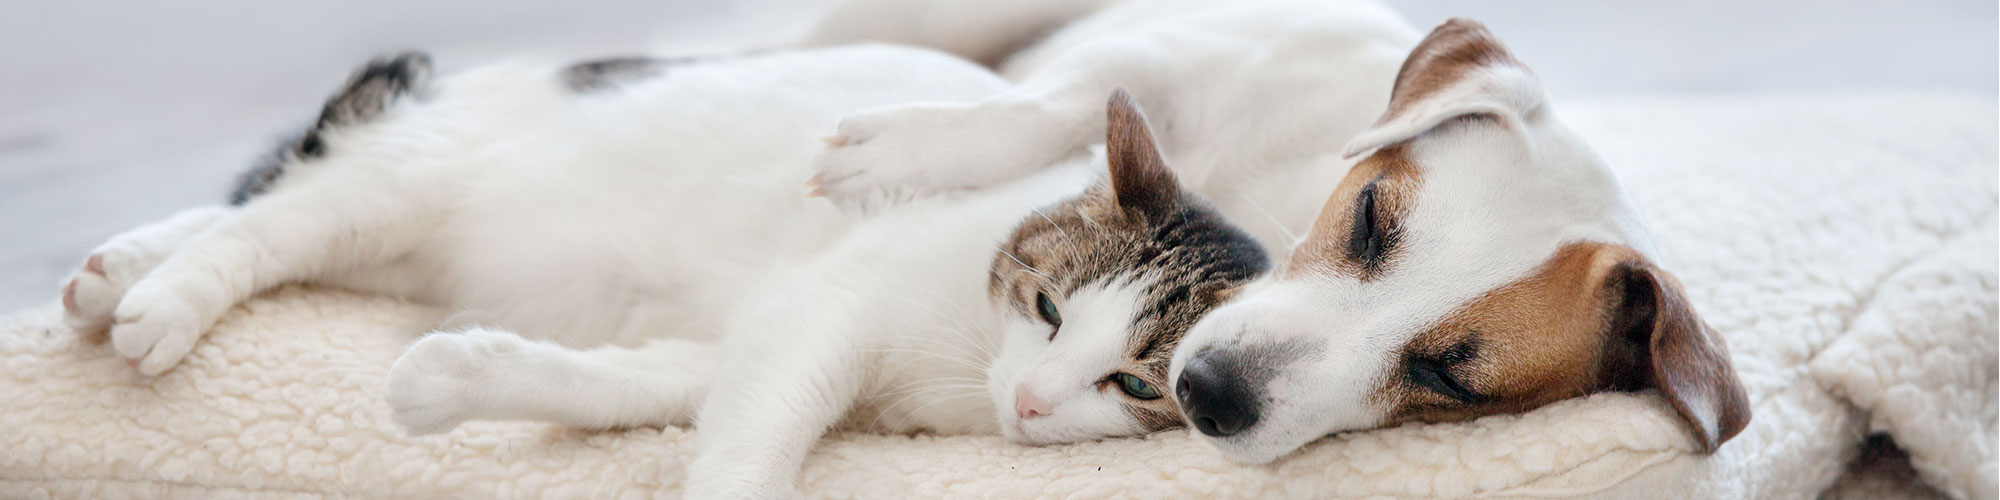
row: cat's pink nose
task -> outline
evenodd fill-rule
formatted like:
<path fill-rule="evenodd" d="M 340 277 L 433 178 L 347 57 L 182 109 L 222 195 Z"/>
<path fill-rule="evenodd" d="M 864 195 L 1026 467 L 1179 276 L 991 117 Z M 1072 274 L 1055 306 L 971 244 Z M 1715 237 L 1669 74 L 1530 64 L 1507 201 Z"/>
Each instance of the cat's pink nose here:
<path fill-rule="evenodd" d="M 1027 419 L 1050 414 L 1052 409 L 1050 404 L 1035 395 L 1023 385 L 1016 388 L 1016 410 L 1018 418 Z"/>

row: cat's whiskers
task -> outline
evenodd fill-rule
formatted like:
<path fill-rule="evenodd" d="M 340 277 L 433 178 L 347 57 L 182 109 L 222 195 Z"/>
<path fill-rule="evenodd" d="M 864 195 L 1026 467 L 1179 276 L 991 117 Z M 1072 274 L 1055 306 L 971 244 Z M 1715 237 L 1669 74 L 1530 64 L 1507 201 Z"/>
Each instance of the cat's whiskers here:
<path fill-rule="evenodd" d="M 985 364 L 990 365 L 992 361 L 999 356 L 997 347 L 989 344 L 989 342 L 994 336 L 986 334 L 983 330 L 976 334 L 972 332 L 962 331 L 955 332 L 958 336 L 967 338 L 978 357 Z"/>
<path fill-rule="evenodd" d="M 926 380 L 932 380 L 946 382 L 954 382 L 982 388 L 986 387 L 987 381 L 985 378 L 975 377 L 947 376 L 945 377 L 930 377 Z"/>
<path fill-rule="evenodd" d="M 892 366 L 886 367 L 892 371 L 901 371 L 907 369 L 910 364 L 926 361 L 925 359 L 918 357 L 902 357 Z M 887 363 L 879 356 L 872 362 L 877 363 Z M 867 350 L 856 351 L 859 352 L 871 352 Z"/>
<path fill-rule="evenodd" d="M 901 396 L 904 398 L 898 400 L 893 404 L 900 404 L 908 399 L 912 395 L 944 390 L 974 391 L 981 393 L 985 392 L 984 386 L 978 386 L 967 384 L 928 384 L 917 383 L 913 384 L 907 384 L 898 390 L 884 393 L 866 400 L 871 404 L 878 402 L 882 399 Z"/>
<path fill-rule="evenodd" d="M 911 340 L 920 340 L 942 345 L 951 349 L 956 353 L 965 356 L 965 360 L 969 361 L 981 367 L 982 372 L 986 367 L 990 367 L 991 361 L 991 357 L 980 356 L 977 352 L 970 351 L 958 344 L 941 339 L 930 338 L 926 337 L 910 337 Z"/>
<path fill-rule="evenodd" d="M 898 348 L 890 349 L 866 349 L 860 350 L 857 352 L 891 353 L 904 353 L 926 355 L 952 362 L 971 369 L 983 372 L 987 368 L 979 363 L 937 352 L 918 349 Z"/>
<path fill-rule="evenodd" d="M 967 393 L 961 393 L 938 399 L 922 405 L 905 412 L 903 417 L 897 421 L 898 422 L 890 427 L 893 429 L 901 429 L 904 423 L 925 409 L 938 404 L 948 402 L 952 402 L 962 398 L 968 395 Z M 979 395 L 984 397 L 984 394 Z"/>
<path fill-rule="evenodd" d="M 985 325 L 976 325 L 977 327 L 954 331 L 953 333 L 970 341 L 973 348 L 977 350 L 980 359 L 989 363 L 998 356 L 997 346 L 991 344 L 998 339 Z M 946 303 L 961 313 L 966 318 L 971 317 L 970 313 L 953 301 L 946 299 Z"/>
<path fill-rule="evenodd" d="M 1301 239 L 1297 233 L 1283 223 L 1262 205 L 1254 199 L 1246 197 L 1243 200 L 1251 207 L 1255 209 L 1269 221 L 1274 226 L 1282 232 L 1287 239 L 1289 245 L 1296 245 L 1300 243 Z"/>
<path fill-rule="evenodd" d="M 967 382 L 949 383 L 930 383 L 934 381 L 946 381 L 943 379 L 934 379 L 917 380 L 898 386 L 898 390 L 885 392 L 871 397 L 869 401 L 875 401 L 884 398 L 936 390 L 951 389 L 985 391 L 986 385 Z"/>
<path fill-rule="evenodd" d="M 930 341 L 946 343 L 960 352 L 972 357 L 983 365 L 989 365 L 998 355 L 997 346 L 989 345 L 989 341 L 995 339 L 995 335 L 984 328 L 973 329 L 969 328 L 948 329 L 948 333 L 969 344 L 975 352 L 967 352 L 961 344 L 954 344 L 938 339 L 924 338 Z"/>
<path fill-rule="evenodd" d="M 999 252 L 1007 256 L 1019 265 L 1026 269 L 1025 271 L 1051 281 L 1055 281 L 1054 278 L 1029 265 L 1010 252 L 1003 248 L 996 248 Z"/>
<path fill-rule="evenodd" d="M 991 360 L 996 355 L 988 344 L 988 339 L 992 338 L 991 332 L 978 323 L 968 324 L 964 321 L 973 316 L 954 301 L 941 294 L 913 284 L 904 283 L 905 287 L 929 293 L 935 298 L 942 300 L 959 312 L 961 316 L 951 316 L 907 298 L 891 294 L 891 297 L 922 309 L 938 317 L 950 321 L 955 328 L 949 332 L 965 340 L 970 340 L 974 348 L 978 350 L 977 354 L 966 352 L 954 345 L 953 347 L 968 355 L 983 361 Z"/>
<path fill-rule="evenodd" d="M 955 385 L 942 384 L 915 388 L 897 400 L 887 405 L 875 405 L 876 417 L 861 428 L 869 430 L 877 429 L 876 425 L 886 416 L 889 410 L 895 408 L 912 399 L 927 393 L 939 390 L 965 388 Z M 986 397 L 984 387 L 980 386 L 978 391 L 970 391 L 954 393 L 925 404 L 905 413 L 903 419 L 899 420 L 895 427 L 899 427 L 918 411 L 941 402 L 954 401 L 973 395 Z M 919 383 L 924 381 L 915 381 Z"/>
<path fill-rule="evenodd" d="M 928 377 L 911 380 L 896 386 L 891 389 L 886 389 L 880 393 L 869 396 L 870 400 L 878 399 L 887 395 L 894 394 L 900 394 L 903 389 L 909 388 L 915 386 L 920 386 L 933 381 L 949 381 L 972 382 L 979 382 L 983 384 L 983 380 L 969 377 Z"/>
<path fill-rule="evenodd" d="M 953 350 L 966 356 L 982 366 L 989 366 L 997 356 L 996 352 L 985 345 L 983 339 L 985 335 L 978 335 L 969 331 L 958 329 L 953 329 L 948 332 L 968 342 L 953 343 L 942 339 L 925 338 L 925 340 L 950 346 Z M 969 344 L 970 348 L 965 347 Z"/>
<path fill-rule="evenodd" d="M 861 427 L 861 429 L 868 430 L 874 430 L 876 425 L 886 416 L 889 410 L 923 394 L 938 389 L 935 387 L 919 387 L 917 390 L 907 393 L 900 398 L 889 404 L 875 404 L 873 399 L 870 400 L 870 404 L 876 414 L 875 418 L 871 419 L 868 424 Z"/>
<path fill-rule="evenodd" d="M 918 338 L 941 342 L 951 346 L 958 353 L 967 357 L 963 359 L 940 353 L 913 349 L 888 350 L 880 349 L 864 349 L 857 352 L 874 352 L 878 353 L 899 352 L 922 354 L 945 359 L 983 373 L 992 358 L 988 348 L 984 344 L 982 337 L 989 337 L 984 329 L 973 328 L 960 321 L 961 318 L 948 315 L 908 298 L 891 294 L 891 297 L 924 310 L 940 318 L 951 321 L 956 328 L 948 329 L 951 334 L 963 337 L 975 334 L 965 330 L 977 330 L 979 336 L 971 339 L 984 356 L 974 354 L 957 345 L 928 338 L 922 335 L 906 336 L 901 338 Z M 935 292 L 898 280 L 896 281 L 909 288 L 921 290 L 943 299 L 963 313 L 964 309 L 952 301 Z M 915 360 L 906 360 L 906 364 Z"/>

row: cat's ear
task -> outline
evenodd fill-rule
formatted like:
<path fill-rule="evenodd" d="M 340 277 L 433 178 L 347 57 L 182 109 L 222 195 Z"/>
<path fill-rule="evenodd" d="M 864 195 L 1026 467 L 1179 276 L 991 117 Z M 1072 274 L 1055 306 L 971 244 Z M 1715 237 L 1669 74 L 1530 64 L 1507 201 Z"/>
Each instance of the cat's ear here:
<path fill-rule="evenodd" d="M 1180 188 L 1178 180 L 1165 161 L 1148 126 L 1142 109 L 1133 97 L 1123 89 L 1117 89 L 1111 95 L 1108 106 L 1106 151 L 1110 183 L 1117 202 L 1125 213 L 1133 214 L 1149 222 L 1156 222 L 1178 211 Z"/>

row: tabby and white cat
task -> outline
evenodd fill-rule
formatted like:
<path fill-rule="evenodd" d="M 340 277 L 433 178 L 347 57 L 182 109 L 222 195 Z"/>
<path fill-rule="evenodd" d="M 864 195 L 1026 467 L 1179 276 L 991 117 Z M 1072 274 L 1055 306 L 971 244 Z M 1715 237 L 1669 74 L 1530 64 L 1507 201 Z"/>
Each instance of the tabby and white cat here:
<path fill-rule="evenodd" d="M 691 498 L 788 497 L 803 457 L 832 426 L 890 432 L 999 433 L 1024 444 L 1058 443 L 1142 433 L 1181 425 L 1164 388 L 1169 360 L 1181 335 L 1207 310 L 1268 266 L 1260 247 L 1178 183 L 1164 163 L 1136 103 L 1121 93 L 1111 100 L 1106 154 L 958 197 L 909 200 L 860 218 L 798 192 L 820 145 L 811 138 L 852 110 L 910 101 L 966 101 L 999 92 L 1005 84 L 982 68 L 939 54 L 913 49 L 862 46 L 700 62 L 621 59 L 551 69 L 503 64 L 432 81 L 421 55 L 379 61 L 362 69 L 326 107 L 316 126 L 245 177 L 230 207 L 198 209 L 115 238 L 94 252 L 63 291 L 69 319 L 81 331 L 109 331 L 114 349 L 150 375 L 177 364 L 221 313 L 258 291 L 289 282 L 323 283 L 436 303 L 461 311 L 444 331 L 419 338 L 394 365 L 387 395 L 396 420 L 414 433 L 440 432 L 474 419 L 533 419 L 586 428 L 699 423 L 699 451 L 687 486 Z"/>

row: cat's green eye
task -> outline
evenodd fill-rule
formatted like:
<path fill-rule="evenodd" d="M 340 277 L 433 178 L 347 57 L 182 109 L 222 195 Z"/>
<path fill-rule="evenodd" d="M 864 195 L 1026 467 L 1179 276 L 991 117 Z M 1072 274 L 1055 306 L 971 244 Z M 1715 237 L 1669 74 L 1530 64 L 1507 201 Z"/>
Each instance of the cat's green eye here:
<path fill-rule="evenodd" d="M 1162 397 L 1154 388 L 1136 376 L 1121 372 L 1112 375 L 1111 380 L 1119 385 L 1120 389 L 1129 396 L 1141 400 L 1152 400 Z"/>
<path fill-rule="evenodd" d="M 1060 314 L 1056 307 L 1045 293 L 1037 293 L 1037 311 L 1042 320 L 1055 327 L 1060 327 L 1061 323 L 1061 319 Z"/>

